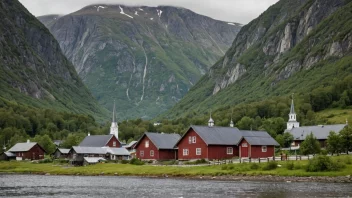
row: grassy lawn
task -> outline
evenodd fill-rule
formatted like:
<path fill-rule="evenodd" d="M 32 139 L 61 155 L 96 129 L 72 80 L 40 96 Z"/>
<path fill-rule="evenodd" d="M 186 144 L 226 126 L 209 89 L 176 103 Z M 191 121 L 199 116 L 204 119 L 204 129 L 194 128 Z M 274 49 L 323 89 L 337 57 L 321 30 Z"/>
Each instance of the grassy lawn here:
<path fill-rule="evenodd" d="M 83 175 L 98 175 L 103 173 L 105 175 L 112 175 L 116 174 L 121 175 L 148 176 L 161 176 L 165 174 L 169 176 L 183 176 L 187 177 L 198 176 L 210 176 L 233 175 L 264 175 L 287 176 L 344 176 L 352 174 L 351 156 L 341 156 L 332 158 L 335 160 L 339 160 L 339 163 L 344 163 L 346 166 L 342 169 L 338 171 L 322 172 L 306 172 L 305 167 L 308 163 L 308 161 L 302 161 L 278 162 L 279 166 L 275 169 L 271 170 L 264 170 L 267 164 L 266 162 L 259 164 L 253 165 L 253 163 L 231 164 L 223 165 L 201 166 L 162 166 L 140 165 L 142 166 L 127 164 L 121 164 L 105 163 L 79 167 L 73 167 L 65 165 L 59 165 L 51 163 L 44 163 L 40 164 L 29 162 L 19 162 L 15 161 L 7 162 L 0 162 L 0 173 L 24 173 L 43 174 L 47 173 L 61 175 L 74 175 L 78 174 Z M 294 166 L 293 170 L 288 170 L 287 165 L 292 162 Z M 346 158 L 350 158 L 349 163 L 345 163 Z"/>
<path fill-rule="evenodd" d="M 352 121 L 352 109 L 329 109 L 327 110 L 321 111 L 316 113 L 317 117 L 322 120 L 326 120 L 330 123 L 335 124 L 344 124 L 346 121 L 347 118 L 350 121 Z"/>

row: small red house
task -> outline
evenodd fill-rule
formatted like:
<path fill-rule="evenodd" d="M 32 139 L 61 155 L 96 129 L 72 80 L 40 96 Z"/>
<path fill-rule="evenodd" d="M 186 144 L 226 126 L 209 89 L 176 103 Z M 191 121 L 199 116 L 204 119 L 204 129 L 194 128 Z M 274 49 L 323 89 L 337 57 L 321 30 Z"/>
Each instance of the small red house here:
<path fill-rule="evenodd" d="M 177 151 L 174 147 L 176 143 L 180 138 L 180 135 L 176 134 L 172 134 L 156 133 L 145 132 L 143 135 L 136 144 L 134 148 L 136 149 L 136 154 L 137 158 L 144 160 L 166 160 L 177 159 Z"/>
<path fill-rule="evenodd" d="M 241 130 L 243 136 L 239 144 L 239 157 L 244 158 L 262 158 L 273 157 L 275 154 L 275 146 L 279 146 L 275 139 L 270 136 L 266 131 L 249 131 Z"/>
<path fill-rule="evenodd" d="M 78 145 L 81 147 L 112 147 L 119 148 L 121 147 L 121 143 L 120 142 L 116 137 L 115 135 L 111 134 L 109 135 L 91 135 L 86 136 L 84 140 Z"/>
<path fill-rule="evenodd" d="M 16 155 L 16 160 L 24 160 L 28 159 L 31 160 L 35 160 L 44 159 L 45 150 L 37 143 L 35 142 L 31 142 L 27 141 L 26 143 L 18 143 L 7 151 Z"/>
<path fill-rule="evenodd" d="M 177 142 L 176 147 L 178 147 L 178 159 L 181 160 L 207 159 L 209 160 L 218 159 L 227 159 L 232 158 L 238 156 L 238 149 L 237 145 L 242 136 L 240 131 L 236 128 L 232 127 L 203 126 L 191 126 L 187 132 L 183 135 L 181 139 Z"/>

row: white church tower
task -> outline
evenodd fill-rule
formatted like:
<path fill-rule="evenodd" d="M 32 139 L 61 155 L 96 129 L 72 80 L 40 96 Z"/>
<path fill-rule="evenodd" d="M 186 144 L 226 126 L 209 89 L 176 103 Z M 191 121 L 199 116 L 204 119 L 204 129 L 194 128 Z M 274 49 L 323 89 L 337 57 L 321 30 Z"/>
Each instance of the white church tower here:
<path fill-rule="evenodd" d="M 208 126 L 211 127 L 215 126 L 214 125 L 214 121 L 211 116 L 211 111 L 210 113 L 210 118 L 208 122 Z"/>
<path fill-rule="evenodd" d="M 290 107 L 289 119 L 287 123 L 287 130 L 291 130 L 293 128 L 298 128 L 300 124 L 299 125 L 299 121 L 298 123 L 296 119 L 296 114 L 294 109 L 294 105 L 293 96 L 292 94 L 291 109 Z"/>
<path fill-rule="evenodd" d="M 113 117 L 110 129 L 110 134 L 111 134 L 115 135 L 118 140 L 118 124 L 116 120 L 115 119 L 116 115 L 114 114 L 116 113 L 115 110 L 115 102 L 114 100 L 113 113 Z"/>

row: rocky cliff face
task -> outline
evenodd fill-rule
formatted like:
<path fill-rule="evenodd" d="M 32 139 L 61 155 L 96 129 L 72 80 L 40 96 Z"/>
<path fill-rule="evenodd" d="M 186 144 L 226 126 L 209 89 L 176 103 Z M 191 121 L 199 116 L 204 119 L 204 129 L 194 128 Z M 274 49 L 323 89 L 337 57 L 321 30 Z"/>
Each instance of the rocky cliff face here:
<path fill-rule="evenodd" d="M 117 100 L 119 117 L 126 118 L 136 117 L 151 118 L 174 105 L 209 68 L 213 64 L 222 56 L 231 45 L 240 28 L 239 24 L 218 21 L 192 12 L 187 9 L 163 6 L 159 7 L 128 7 L 120 5 L 93 5 L 66 16 L 45 16 L 39 18 L 49 29 L 58 41 L 64 53 L 72 62 L 81 78 L 101 104 L 109 108 L 113 105 L 113 99 Z"/>
<path fill-rule="evenodd" d="M 0 82 L 1 97 L 21 103 L 38 107 L 52 108 L 60 110 L 64 110 L 73 112 L 90 114 L 96 117 L 105 117 L 107 112 L 98 106 L 97 102 L 91 95 L 78 76 L 73 66 L 62 53 L 60 47 L 55 39 L 45 27 L 16 0 L 5 0 L 0 2 L 0 16 L 1 20 L 0 29 Z"/>
<path fill-rule="evenodd" d="M 338 68 L 321 71 L 319 67 L 327 67 L 331 64 L 351 55 L 351 11 L 351 1 L 339 0 L 301 0 L 297 1 L 281 0 L 257 18 L 241 29 L 232 46 L 221 60 L 216 63 L 210 70 L 180 103 L 173 108 L 169 113 L 181 111 L 188 109 L 206 110 L 206 106 L 217 106 L 264 99 L 269 96 L 286 94 L 298 90 L 309 89 L 320 86 L 317 82 L 318 78 L 328 76 L 334 73 Z"/>

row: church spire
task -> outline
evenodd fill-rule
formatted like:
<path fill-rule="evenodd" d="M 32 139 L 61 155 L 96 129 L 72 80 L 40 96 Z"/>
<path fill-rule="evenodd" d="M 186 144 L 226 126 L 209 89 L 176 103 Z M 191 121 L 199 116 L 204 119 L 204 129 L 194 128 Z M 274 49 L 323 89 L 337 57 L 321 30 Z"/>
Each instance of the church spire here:
<path fill-rule="evenodd" d="M 292 93 L 291 107 L 290 110 L 290 114 L 295 114 L 294 106 L 293 95 Z"/>
<path fill-rule="evenodd" d="M 113 112 L 113 117 L 112 121 L 114 124 L 115 120 L 115 101 L 114 99 Z"/>
<path fill-rule="evenodd" d="M 110 130 L 110 134 L 115 135 L 118 140 L 118 124 L 116 120 L 116 114 L 115 103 L 115 99 L 114 101 L 113 112 L 113 116 L 111 125 Z"/>
<path fill-rule="evenodd" d="M 233 116 L 233 109 L 231 115 L 230 127 L 234 127 Z"/>
<path fill-rule="evenodd" d="M 289 116 L 289 119 L 287 123 L 287 130 L 292 130 L 290 129 L 299 127 L 299 122 L 297 122 L 296 117 L 296 115 L 294 107 L 294 102 L 293 98 L 294 94 L 292 94 L 291 104 Z"/>
<path fill-rule="evenodd" d="M 210 114 L 210 118 L 208 122 L 208 126 L 210 127 L 214 126 L 214 121 L 211 116 L 211 111 Z"/>

